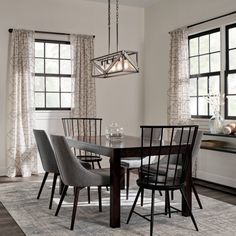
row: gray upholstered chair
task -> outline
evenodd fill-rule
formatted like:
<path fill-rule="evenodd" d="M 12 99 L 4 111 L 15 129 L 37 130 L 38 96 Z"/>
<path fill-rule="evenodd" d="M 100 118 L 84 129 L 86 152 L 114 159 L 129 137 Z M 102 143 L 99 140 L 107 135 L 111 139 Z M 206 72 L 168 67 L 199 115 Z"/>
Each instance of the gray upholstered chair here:
<path fill-rule="evenodd" d="M 129 191 L 129 187 L 130 171 L 132 170 L 139 169 L 141 165 L 141 157 L 132 157 L 130 158 L 122 158 L 121 161 L 121 167 L 123 167 L 126 171 L 126 198 L 128 201 Z M 156 129 L 153 134 L 151 134 L 149 129 L 144 130 L 144 137 L 148 139 L 152 135 L 153 137 L 151 138 L 159 140 L 160 136 L 160 132 L 161 130 Z M 143 159 L 143 164 L 148 164 L 149 158 L 147 157 Z M 156 158 L 154 155 L 152 158 L 151 156 L 151 163 L 155 162 Z"/>
<path fill-rule="evenodd" d="M 76 213 L 79 194 L 79 191 L 85 187 L 92 186 L 98 186 L 99 192 L 98 190 L 99 204 L 99 211 L 102 211 L 101 198 L 101 186 L 106 186 L 110 185 L 110 169 L 96 169 L 88 170 L 84 168 L 69 147 L 66 140 L 63 136 L 52 135 L 50 136 L 52 143 L 53 147 L 56 154 L 56 159 L 58 166 L 60 175 L 64 184 L 64 186 L 62 194 L 55 214 L 57 216 L 61 207 L 63 201 L 69 186 L 73 186 L 75 190 L 74 199 L 73 209 L 70 229 L 73 230 Z"/>
<path fill-rule="evenodd" d="M 38 149 L 40 156 L 43 168 L 45 172 L 42 183 L 37 196 L 37 199 L 39 199 L 49 173 L 53 173 L 54 175 L 50 199 L 49 208 L 50 210 L 52 207 L 52 203 L 55 190 L 56 182 L 58 175 L 59 177 L 59 172 L 55 158 L 54 152 L 51 146 L 51 144 L 49 140 L 47 135 L 44 130 L 38 130 L 34 129 L 33 131 Z"/>
<path fill-rule="evenodd" d="M 200 149 L 202 137 L 203 135 L 203 131 L 198 130 L 195 141 L 192 153 L 192 160 L 193 166 L 196 160 Z M 192 179 L 191 185 L 192 189 L 198 203 L 200 209 L 202 209 L 203 208 L 199 197 L 193 182 L 193 180 Z M 177 131 L 175 138 L 174 136 L 174 141 L 177 142 L 179 141 L 181 132 L 179 131 Z M 186 141 L 187 137 L 187 135 L 185 131 L 183 134 L 183 140 Z M 161 163 L 165 163 L 167 161 L 167 157 L 166 157 L 162 159 Z M 173 192 L 172 190 L 171 195 L 172 201 L 173 199 Z M 174 162 L 176 160 L 175 158 Z M 176 163 L 171 163 L 174 164 Z"/>

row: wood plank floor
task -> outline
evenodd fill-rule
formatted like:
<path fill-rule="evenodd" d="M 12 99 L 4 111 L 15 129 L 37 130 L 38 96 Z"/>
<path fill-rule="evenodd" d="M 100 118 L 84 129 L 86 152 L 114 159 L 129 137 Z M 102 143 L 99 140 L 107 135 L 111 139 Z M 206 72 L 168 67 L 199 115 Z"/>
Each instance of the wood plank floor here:
<path fill-rule="evenodd" d="M 2 204 L 0 204 L 0 236 L 21 236 L 25 235 L 17 224 L 14 220 L 10 215 Z M 198 185 L 196 185 L 197 192 L 202 195 L 212 198 L 234 205 L 236 205 L 236 196 L 232 194 L 221 192 L 223 191 L 213 190 L 213 189 Z M 20 177 L 14 178 L 0 177 L 0 184 L 3 183 L 8 183 L 10 184 L 16 182 L 26 182 L 30 180 L 41 180 L 43 176 L 31 176 L 33 177 L 23 178 L 18 178 Z"/>

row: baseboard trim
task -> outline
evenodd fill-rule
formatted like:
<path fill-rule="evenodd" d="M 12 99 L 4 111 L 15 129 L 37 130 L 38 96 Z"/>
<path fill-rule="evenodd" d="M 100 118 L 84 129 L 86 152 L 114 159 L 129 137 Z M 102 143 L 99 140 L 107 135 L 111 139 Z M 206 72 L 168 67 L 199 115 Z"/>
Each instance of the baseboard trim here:
<path fill-rule="evenodd" d="M 7 174 L 7 168 L 0 168 L 0 176 L 6 176 Z"/>
<path fill-rule="evenodd" d="M 208 181 L 214 183 L 227 186 L 234 188 L 236 188 L 236 179 L 234 178 L 228 177 L 230 176 L 221 175 L 209 172 L 198 170 L 197 169 L 197 174 L 196 178 L 199 179 Z"/>
<path fill-rule="evenodd" d="M 215 183 L 208 181 L 196 178 L 193 178 L 194 184 L 205 187 L 207 187 L 207 188 L 219 191 L 226 193 L 231 194 L 236 196 L 236 188 L 220 184 Z"/>

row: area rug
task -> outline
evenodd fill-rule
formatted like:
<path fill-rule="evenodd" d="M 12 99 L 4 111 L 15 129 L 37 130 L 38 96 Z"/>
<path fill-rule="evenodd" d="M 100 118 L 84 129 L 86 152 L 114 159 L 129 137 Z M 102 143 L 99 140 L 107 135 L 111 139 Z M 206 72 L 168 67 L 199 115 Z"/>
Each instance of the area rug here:
<path fill-rule="evenodd" d="M 82 190 L 80 196 L 74 231 L 69 231 L 73 201 L 73 190 L 70 188 L 67 195 L 58 217 L 54 216 L 56 207 L 59 201 L 58 189 L 57 188 L 52 210 L 48 209 L 49 198 L 51 187 L 51 182 L 47 183 L 42 193 L 40 200 L 36 199 L 41 180 L 12 183 L 0 184 L 0 200 L 11 215 L 26 235 L 30 235 L 47 236 L 51 235 L 60 236 L 75 235 L 90 236 L 127 235 L 131 236 L 136 235 L 149 235 L 149 222 L 136 215 L 133 215 L 129 224 L 125 223 L 137 191 L 136 187 L 131 188 L 129 196 L 129 200 L 125 200 L 125 192 L 121 193 L 122 206 L 121 209 L 121 227 L 115 229 L 109 228 L 109 192 L 104 188 L 102 193 L 103 201 L 103 212 L 98 212 L 97 191 L 96 187 L 91 189 L 91 203 L 87 204 L 87 193 L 86 189 Z M 199 209 L 195 200 L 193 200 L 193 212 L 200 232 L 196 232 L 192 223 L 190 217 L 184 217 L 179 214 L 172 214 L 171 219 L 164 215 L 155 216 L 154 229 L 154 235 L 174 236 L 214 236 L 218 235 L 227 236 L 232 236 L 236 235 L 236 206 L 235 206 L 203 196 L 200 196 L 204 209 Z M 143 208 L 138 204 L 136 210 L 150 214 L 150 199 L 148 191 L 145 194 L 145 203 Z M 156 197 L 155 206 L 155 212 L 163 212 L 164 208 L 164 200 L 157 192 Z M 180 207 L 179 194 L 175 193 L 175 200 L 171 203 L 176 207 Z"/>

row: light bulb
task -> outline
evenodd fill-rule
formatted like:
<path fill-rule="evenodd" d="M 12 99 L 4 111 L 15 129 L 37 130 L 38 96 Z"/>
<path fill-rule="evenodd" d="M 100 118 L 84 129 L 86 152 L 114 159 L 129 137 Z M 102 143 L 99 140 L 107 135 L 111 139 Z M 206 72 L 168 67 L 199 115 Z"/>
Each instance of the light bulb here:
<path fill-rule="evenodd" d="M 128 60 L 125 60 L 124 63 L 124 68 L 126 71 L 129 67 L 129 63 Z"/>
<path fill-rule="evenodd" d="M 119 60 L 116 64 L 116 69 L 117 71 L 121 71 L 122 69 L 122 62 L 120 61 Z"/>
<path fill-rule="evenodd" d="M 111 64 L 107 61 L 105 64 L 105 70 L 107 70 L 110 65 Z"/>
<path fill-rule="evenodd" d="M 113 65 L 110 71 L 112 72 L 116 72 L 116 65 L 117 64 Z"/>

